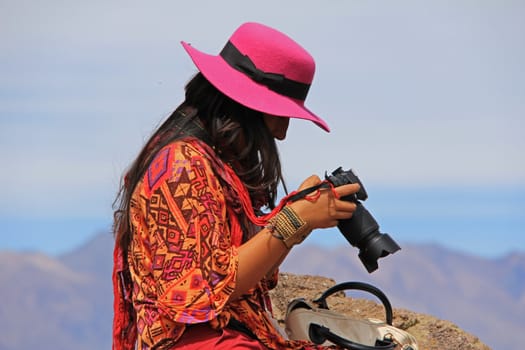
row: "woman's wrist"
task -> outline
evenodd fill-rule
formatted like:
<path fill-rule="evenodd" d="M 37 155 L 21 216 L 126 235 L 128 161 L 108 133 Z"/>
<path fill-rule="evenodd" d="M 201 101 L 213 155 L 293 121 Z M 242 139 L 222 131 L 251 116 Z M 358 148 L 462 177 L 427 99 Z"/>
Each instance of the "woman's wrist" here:
<path fill-rule="evenodd" d="M 276 216 L 270 219 L 266 227 L 272 236 L 281 240 L 288 249 L 292 248 L 295 245 L 300 243 L 309 235 L 312 230 L 308 224 L 289 206 L 284 206 Z"/>

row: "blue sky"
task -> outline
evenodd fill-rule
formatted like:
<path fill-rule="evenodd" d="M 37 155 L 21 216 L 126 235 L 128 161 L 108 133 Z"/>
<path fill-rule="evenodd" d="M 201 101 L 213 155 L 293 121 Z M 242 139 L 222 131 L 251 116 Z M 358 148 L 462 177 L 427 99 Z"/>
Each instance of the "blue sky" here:
<path fill-rule="evenodd" d="M 285 31 L 310 51 L 317 61 L 317 72 L 306 104 L 332 126 L 330 135 L 306 121 L 292 121 L 287 140 L 279 144 L 290 188 L 312 173 L 320 175 L 339 166 L 356 169 L 371 195 L 366 204 L 387 231 L 403 242 L 437 242 L 458 250 L 492 256 L 516 250 L 525 251 L 525 136 L 525 3 L 521 1 L 265 1 L 263 6 L 247 5 L 246 1 L 154 1 L 21 1 L 0 1 L 0 147 L 2 195 L 0 202 L 0 249 L 35 250 L 56 254 L 69 250 L 110 226 L 112 201 L 122 173 L 149 134 L 182 100 L 182 87 L 195 69 L 178 42 L 184 39 L 205 52 L 217 53 L 240 22 L 258 21 Z M 336 244 L 343 242 L 337 234 L 324 235 L 320 232 L 313 235 L 311 243 Z"/>

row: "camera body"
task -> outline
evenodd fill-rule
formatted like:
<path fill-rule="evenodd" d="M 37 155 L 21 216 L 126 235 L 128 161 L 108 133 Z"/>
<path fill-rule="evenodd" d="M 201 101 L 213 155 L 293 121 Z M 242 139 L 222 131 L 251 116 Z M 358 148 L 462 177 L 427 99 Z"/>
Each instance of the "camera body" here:
<path fill-rule="evenodd" d="M 367 199 L 368 195 L 361 181 L 354 173 L 352 169 L 345 171 L 340 167 L 333 171 L 331 175 L 325 175 L 326 180 L 330 182 L 335 187 L 341 186 L 347 184 L 356 183 L 360 185 L 360 190 L 356 193 L 340 198 L 344 200 L 353 202 L 358 206 L 350 219 L 340 220 L 338 224 L 338 229 L 351 245 L 359 249 L 359 258 L 369 273 L 375 271 L 378 267 L 377 259 L 392 254 L 401 249 L 397 243 L 387 234 L 380 232 L 380 228 L 377 222 L 374 218 L 361 202 Z"/>

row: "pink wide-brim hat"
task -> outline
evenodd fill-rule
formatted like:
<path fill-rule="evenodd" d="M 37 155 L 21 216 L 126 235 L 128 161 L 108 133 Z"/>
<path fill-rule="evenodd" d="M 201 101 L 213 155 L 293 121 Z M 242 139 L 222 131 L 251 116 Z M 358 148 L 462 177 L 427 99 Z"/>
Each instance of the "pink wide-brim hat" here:
<path fill-rule="evenodd" d="M 309 88 L 313 80 L 315 69 L 315 62 L 311 55 L 302 47 L 288 36 L 270 27 L 257 23 L 244 23 L 233 33 L 228 42 L 219 55 L 212 55 L 201 52 L 186 42 L 181 43 L 198 69 L 208 81 L 224 94 L 235 101 L 249 108 L 265 113 L 277 116 L 310 120 L 326 131 L 330 131 L 327 123 L 304 106 L 304 102 Z"/>

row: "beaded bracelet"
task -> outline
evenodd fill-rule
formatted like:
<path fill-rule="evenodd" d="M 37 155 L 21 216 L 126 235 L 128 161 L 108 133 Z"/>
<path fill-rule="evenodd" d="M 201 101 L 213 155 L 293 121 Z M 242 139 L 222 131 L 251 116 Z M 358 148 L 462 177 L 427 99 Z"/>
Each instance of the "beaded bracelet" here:
<path fill-rule="evenodd" d="M 290 249 L 293 245 L 301 243 L 310 233 L 312 230 L 306 222 L 298 216 L 296 212 L 290 206 L 284 206 L 278 214 L 269 220 L 268 224 L 266 227 L 273 236 L 283 241 L 286 247 Z"/>

